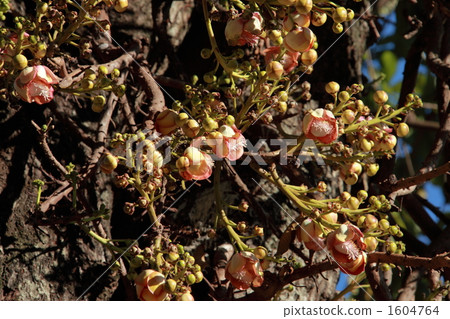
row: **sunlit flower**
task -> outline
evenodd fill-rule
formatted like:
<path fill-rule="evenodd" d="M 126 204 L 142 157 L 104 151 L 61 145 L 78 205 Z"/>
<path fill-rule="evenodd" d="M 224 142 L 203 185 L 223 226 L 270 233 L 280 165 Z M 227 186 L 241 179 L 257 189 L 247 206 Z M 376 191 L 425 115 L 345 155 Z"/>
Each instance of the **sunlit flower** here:
<path fill-rule="evenodd" d="M 287 33 L 286 37 L 284 39 L 284 44 L 287 49 L 292 52 L 305 52 L 309 50 L 313 47 L 316 37 L 314 33 L 310 29 L 306 27 L 297 27 Z"/>
<path fill-rule="evenodd" d="M 327 247 L 333 257 L 344 272 L 348 274 L 357 275 L 363 271 L 367 261 L 367 257 L 365 252 L 366 246 L 363 235 L 359 228 L 351 224 L 343 224 L 340 228 L 330 233 L 327 237 L 326 244 L 327 242 Z"/>
<path fill-rule="evenodd" d="M 246 251 L 235 254 L 227 264 L 225 271 L 225 276 L 231 283 L 236 289 L 245 290 L 251 287 L 260 287 L 264 280 L 263 275 L 263 271 L 259 261 L 253 253 L 247 252 Z"/>
<path fill-rule="evenodd" d="M 29 103 L 35 102 L 39 104 L 49 103 L 53 98 L 53 94 L 54 90 L 51 84 L 57 84 L 58 80 L 51 70 L 45 66 L 39 65 L 37 66 L 28 67 L 21 71 L 21 72 L 14 82 L 14 88 L 21 99 Z"/>
<path fill-rule="evenodd" d="M 246 141 L 240 130 L 237 129 L 235 125 L 231 126 L 226 125 L 222 125 L 218 132 L 214 132 L 208 135 L 206 142 L 213 150 L 216 155 L 221 158 L 227 158 L 232 161 L 239 159 L 243 154 Z"/>
<path fill-rule="evenodd" d="M 317 140 L 323 143 L 328 144 L 332 142 L 337 139 L 338 135 L 338 126 L 335 117 L 331 111 L 320 108 L 305 115 L 303 122 L 303 131 L 307 138 Z"/>
<path fill-rule="evenodd" d="M 168 135 L 176 129 L 178 128 L 176 121 L 177 117 L 178 119 L 178 115 L 175 111 L 168 109 L 167 109 L 158 114 L 158 115 L 155 121 L 155 130 L 163 135 Z"/>
<path fill-rule="evenodd" d="M 258 12 L 254 12 L 250 17 L 246 18 L 244 14 L 234 19 L 228 21 L 225 30 L 225 36 L 230 46 L 242 46 L 246 44 L 250 44 L 252 45 L 256 44 L 263 30 L 262 25 L 263 20 L 261 16 Z"/>
<path fill-rule="evenodd" d="M 186 149 L 183 155 L 177 160 L 176 165 L 179 170 L 180 175 L 186 180 L 190 180 L 194 179 L 198 180 L 202 180 L 206 179 L 210 177 L 212 173 L 213 161 L 209 155 L 197 148 L 191 146 Z"/>
<path fill-rule="evenodd" d="M 306 248 L 311 250 L 318 251 L 324 249 L 325 245 L 325 240 L 323 232 L 319 225 L 314 222 L 311 218 L 305 219 L 297 230 L 297 237 L 299 241 L 303 242 Z"/>
<path fill-rule="evenodd" d="M 279 62 L 283 65 L 284 73 L 286 74 L 290 72 L 296 67 L 298 66 L 298 59 L 300 55 L 300 53 L 299 52 L 295 52 L 287 51 L 281 58 Z M 278 46 L 273 46 L 264 50 L 263 53 L 265 53 L 265 61 L 267 65 L 270 61 L 271 61 L 277 58 L 281 51 L 281 48 Z"/>
<path fill-rule="evenodd" d="M 139 274 L 135 279 L 136 289 L 137 295 L 140 300 L 145 301 L 160 301 L 164 300 L 167 295 L 167 293 L 164 288 L 165 282 L 165 277 L 160 273 L 154 270 L 150 269 L 146 269 Z"/>
<path fill-rule="evenodd" d="M 320 226 L 317 222 L 315 222 L 310 218 L 306 218 L 297 230 L 297 237 L 299 241 L 303 242 L 306 248 L 317 251 L 319 251 L 325 248 L 325 244 L 324 229 L 328 229 L 324 225 Z M 327 213 L 329 214 L 322 215 L 321 218 L 330 223 L 336 223 L 338 216 L 336 213 Z"/>

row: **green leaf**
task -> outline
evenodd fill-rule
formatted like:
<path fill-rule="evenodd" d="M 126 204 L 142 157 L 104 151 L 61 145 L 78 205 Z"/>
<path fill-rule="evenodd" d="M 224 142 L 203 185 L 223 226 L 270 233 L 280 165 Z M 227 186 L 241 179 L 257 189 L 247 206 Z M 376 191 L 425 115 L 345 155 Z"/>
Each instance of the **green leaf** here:
<path fill-rule="evenodd" d="M 395 73 L 397 68 L 397 56 L 391 51 L 384 51 L 381 55 L 380 59 L 381 67 L 381 72 L 385 74 L 386 76 L 386 82 L 389 83 L 392 77 Z"/>

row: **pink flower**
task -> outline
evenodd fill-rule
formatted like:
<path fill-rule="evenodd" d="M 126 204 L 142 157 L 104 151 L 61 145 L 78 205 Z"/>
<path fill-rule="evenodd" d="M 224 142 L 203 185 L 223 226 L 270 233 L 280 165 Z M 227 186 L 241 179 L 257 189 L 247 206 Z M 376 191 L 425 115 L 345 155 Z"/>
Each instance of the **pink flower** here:
<path fill-rule="evenodd" d="M 317 225 L 311 218 L 305 219 L 297 230 L 297 236 L 298 240 L 304 243 L 305 247 L 311 250 L 318 251 L 324 249 L 325 245 L 325 240 L 323 237 L 323 233 L 319 225 Z"/>
<path fill-rule="evenodd" d="M 164 300 L 168 293 L 164 289 L 165 281 L 165 277 L 160 273 L 154 270 L 150 269 L 146 269 L 137 276 L 135 280 L 136 286 L 136 290 L 138 298 L 143 301 L 160 301 Z"/>
<path fill-rule="evenodd" d="M 364 268 L 367 261 L 367 257 L 364 251 L 367 248 L 363 238 L 363 235 L 359 228 L 351 224 L 344 224 L 338 229 L 329 234 L 326 241 L 328 249 L 333 257 L 344 272 L 348 274 L 356 275 L 364 271 Z"/>
<path fill-rule="evenodd" d="M 197 148 L 191 146 L 186 149 L 183 155 L 177 160 L 176 165 L 179 170 L 179 174 L 186 180 L 190 180 L 194 179 L 198 180 L 202 180 L 206 179 L 210 177 L 212 173 L 213 161 L 209 155 Z"/>
<path fill-rule="evenodd" d="M 226 125 L 222 125 L 218 132 L 214 132 L 208 135 L 206 142 L 213 150 L 216 155 L 221 158 L 227 158 L 231 161 L 234 161 L 238 159 L 243 155 L 244 151 L 244 146 L 246 145 L 246 141 L 240 130 L 237 129 L 235 125 L 231 126 Z"/>
<path fill-rule="evenodd" d="M 306 218 L 297 230 L 297 236 L 298 240 L 304 243 L 305 247 L 311 250 L 318 251 L 325 249 L 325 240 L 323 230 L 324 226 L 321 227 L 315 222 L 310 218 Z M 331 223 L 336 223 L 338 217 L 336 213 L 328 213 L 330 214 L 323 215 L 322 218 L 327 221 Z"/>
<path fill-rule="evenodd" d="M 19 74 L 14 83 L 14 88 L 21 99 L 29 103 L 35 102 L 39 104 L 49 103 L 53 98 L 53 94 L 54 90 L 51 84 L 57 84 L 58 80 L 51 70 L 45 66 L 39 65 L 37 66 L 27 67 Z"/>
<path fill-rule="evenodd" d="M 286 15 L 284 19 L 283 20 L 283 27 L 285 31 L 291 31 L 295 26 L 302 27 L 309 27 L 310 23 L 310 14 L 302 14 L 296 11 L 293 12 L 293 13 Z"/>
<path fill-rule="evenodd" d="M 287 49 L 292 52 L 305 52 L 310 50 L 313 46 L 315 41 L 316 41 L 316 37 L 314 33 L 310 29 L 306 27 L 298 27 L 290 31 L 289 31 L 284 39 L 284 44 Z"/>
<path fill-rule="evenodd" d="M 307 138 L 320 141 L 325 144 L 329 144 L 338 138 L 338 126 L 335 117 L 331 111 L 320 108 L 310 112 L 311 113 L 306 114 L 303 120 L 303 131 Z"/>
<path fill-rule="evenodd" d="M 256 44 L 263 30 L 262 25 L 262 16 L 257 12 L 255 12 L 248 18 L 243 15 L 238 16 L 236 19 L 230 20 L 227 23 L 225 30 L 225 36 L 230 46 L 242 46 L 246 44 L 250 44 L 252 45 Z"/>
<path fill-rule="evenodd" d="M 177 124 L 176 123 L 176 119 L 178 118 L 178 114 L 174 111 L 169 109 L 167 109 L 158 114 L 158 115 L 155 121 L 155 130 L 163 135 L 168 135 L 176 129 L 178 128 Z"/>
<path fill-rule="evenodd" d="M 286 74 L 290 72 L 295 68 L 298 66 L 298 61 L 300 54 L 299 52 L 295 52 L 287 51 L 282 57 L 279 62 L 283 65 L 284 73 Z M 264 50 L 263 53 L 265 53 L 265 61 L 267 65 L 270 61 L 271 61 L 277 58 L 282 49 L 278 46 L 273 46 Z"/>
<path fill-rule="evenodd" d="M 241 290 L 245 290 L 251 287 L 260 287 L 264 280 L 263 275 L 263 271 L 259 261 L 253 253 L 247 252 L 246 251 L 235 254 L 227 264 L 225 271 L 225 276 L 231 283 L 235 288 Z"/>

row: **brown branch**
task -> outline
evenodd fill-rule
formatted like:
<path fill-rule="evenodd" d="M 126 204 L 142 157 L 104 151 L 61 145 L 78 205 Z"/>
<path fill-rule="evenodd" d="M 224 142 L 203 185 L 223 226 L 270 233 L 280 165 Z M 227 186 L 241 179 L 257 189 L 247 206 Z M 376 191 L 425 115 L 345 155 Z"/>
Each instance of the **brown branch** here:
<path fill-rule="evenodd" d="M 41 212 L 45 213 L 50 207 L 51 206 L 55 206 L 58 202 L 69 194 L 72 190 L 73 189 L 69 182 L 64 182 L 61 186 L 48 197 L 48 199 L 43 202 L 42 203 L 39 208 Z"/>
<path fill-rule="evenodd" d="M 68 173 L 65 167 L 56 159 L 51 150 L 48 144 L 46 139 L 48 131 L 44 131 L 32 120 L 31 122 L 34 127 L 39 135 L 38 137 L 39 141 L 39 143 L 41 146 L 45 154 L 50 161 L 63 175 L 64 176 Z M 50 117 L 50 120 L 48 124 L 47 123 L 47 127 L 49 127 L 52 120 Z"/>
<path fill-rule="evenodd" d="M 399 295 L 397 299 L 399 301 L 414 301 L 415 299 L 415 295 L 417 288 L 418 281 L 419 281 L 421 277 L 421 273 L 419 270 L 415 270 L 411 272 L 410 272 L 408 276 L 407 275 L 406 280 L 403 286 L 399 291 Z"/>
<path fill-rule="evenodd" d="M 413 267 L 420 267 L 430 269 L 435 269 L 446 268 L 450 267 L 450 258 L 449 253 L 444 253 L 431 258 L 414 256 L 407 255 L 393 254 L 388 254 L 381 252 L 375 252 L 367 255 L 367 263 L 392 263 L 396 265 L 402 266 Z"/>
<path fill-rule="evenodd" d="M 395 183 L 388 186 L 388 190 L 392 192 L 403 189 L 407 189 L 411 187 L 415 187 L 424 183 L 429 180 L 441 175 L 448 173 L 450 170 L 450 161 L 439 167 L 425 173 L 407 178 L 395 182 Z"/>
<path fill-rule="evenodd" d="M 431 71 L 437 75 L 442 81 L 447 81 L 450 77 L 450 66 L 439 58 L 438 55 L 430 51 L 427 55 L 427 64 Z"/>
<path fill-rule="evenodd" d="M 153 116 L 154 113 L 163 111 L 166 107 L 165 106 L 165 101 L 164 96 L 158 84 L 152 76 L 149 69 L 145 63 L 137 67 L 134 66 L 131 71 L 141 84 L 146 94 L 150 101 L 150 116 Z"/>
<path fill-rule="evenodd" d="M 381 276 L 377 265 L 373 263 L 368 263 L 365 270 L 368 281 L 372 289 L 374 296 L 377 301 L 387 301 L 392 300 L 392 296 L 388 287 L 385 281 Z"/>

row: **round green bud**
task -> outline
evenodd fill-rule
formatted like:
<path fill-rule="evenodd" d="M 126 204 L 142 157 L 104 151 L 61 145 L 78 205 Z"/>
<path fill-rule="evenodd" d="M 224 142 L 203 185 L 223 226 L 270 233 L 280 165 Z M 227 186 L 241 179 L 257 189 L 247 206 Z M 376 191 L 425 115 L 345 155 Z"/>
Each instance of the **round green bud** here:
<path fill-rule="evenodd" d="M 387 246 L 386 249 L 388 253 L 395 253 L 397 249 L 397 244 L 394 242 L 389 242 L 388 244 L 387 242 Z"/>
<path fill-rule="evenodd" d="M 332 14 L 332 17 L 335 23 L 339 23 L 343 22 L 347 20 L 347 9 L 343 7 L 339 7 L 335 9 Z"/>
<path fill-rule="evenodd" d="M 165 285 L 164 287 L 166 292 L 170 293 L 174 293 L 176 291 L 177 285 L 176 281 L 172 279 L 168 279 L 167 281 L 166 279 Z"/>
<path fill-rule="evenodd" d="M 266 248 L 262 246 L 259 246 L 255 248 L 253 252 L 255 256 L 259 259 L 264 259 L 267 255 L 267 250 Z"/>
<path fill-rule="evenodd" d="M 339 91 L 338 98 L 340 102 L 347 102 L 350 98 L 350 94 L 346 91 L 341 91 L 340 93 Z"/>
<path fill-rule="evenodd" d="M 328 83 L 327 83 L 325 87 L 326 92 L 331 95 L 336 94 L 338 92 L 339 92 L 340 87 L 338 83 L 333 81 L 332 81 Z"/>
<path fill-rule="evenodd" d="M 357 210 L 359 208 L 360 202 L 357 198 L 352 196 L 348 201 L 347 204 L 348 208 L 353 210 Z"/>
<path fill-rule="evenodd" d="M 401 123 L 397 126 L 396 130 L 397 136 L 400 137 L 404 137 L 408 135 L 409 131 L 409 126 L 405 123 Z"/>
<path fill-rule="evenodd" d="M 17 54 L 13 59 L 14 65 L 17 69 L 21 70 L 27 67 L 28 66 L 28 62 L 27 58 L 23 55 L 21 54 Z"/>
<path fill-rule="evenodd" d="M 170 252 L 167 256 L 167 260 L 171 261 L 169 262 L 174 262 L 178 260 L 179 258 L 179 254 L 174 252 Z"/>
<path fill-rule="evenodd" d="M 353 20 L 353 19 L 355 15 L 354 11 L 351 9 L 347 9 L 347 19 L 345 20 L 349 21 Z"/>
<path fill-rule="evenodd" d="M 284 91 L 279 91 L 277 94 L 278 100 L 282 102 L 287 102 L 288 98 L 289 97 L 287 92 L 283 90 Z"/>
<path fill-rule="evenodd" d="M 130 267 L 133 268 L 137 268 L 141 266 L 142 264 L 142 259 L 137 257 L 133 257 L 135 258 L 131 259 L 130 263 Z"/>
<path fill-rule="evenodd" d="M 233 126 L 235 124 L 235 120 L 234 116 L 230 115 L 228 115 L 225 119 L 225 121 L 226 125 L 231 126 Z"/>
<path fill-rule="evenodd" d="M 192 274 L 189 274 L 186 278 L 186 282 L 188 285 L 192 285 L 196 283 L 196 277 L 195 275 L 191 273 Z"/>
<path fill-rule="evenodd" d="M 177 267 L 182 268 L 180 269 L 184 269 L 186 266 L 186 262 L 183 260 L 179 260 L 177 263 Z"/>
<path fill-rule="evenodd" d="M 332 31 L 337 34 L 339 34 L 343 32 L 343 28 L 344 29 L 342 24 L 340 23 L 334 23 L 332 27 Z"/>
<path fill-rule="evenodd" d="M 387 102 L 388 100 L 388 95 L 385 91 L 381 90 L 379 90 L 375 92 L 373 96 L 373 100 L 378 104 L 383 104 Z"/>
<path fill-rule="evenodd" d="M 101 75 L 106 75 L 110 72 L 108 72 L 108 68 L 105 66 L 101 65 L 100 67 L 99 65 L 98 72 Z"/>
<path fill-rule="evenodd" d="M 385 231 L 389 229 L 390 225 L 389 221 L 385 219 L 381 219 L 379 222 L 379 225 L 380 229 L 381 229 Z"/>
<path fill-rule="evenodd" d="M 368 198 L 368 194 L 367 191 L 363 190 L 359 190 L 361 191 L 358 191 L 357 196 L 360 201 L 363 201 L 367 199 Z"/>
<path fill-rule="evenodd" d="M 389 234 L 393 236 L 396 236 L 400 230 L 398 226 L 397 225 L 393 225 L 389 227 Z"/>
<path fill-rule="evenodd" d="M 195 273 L 196 283 L 200 283 L 203 280 L 204 276 L 202 272 L 200 271 L 196 271 Z"/>
<path fill-rule="evenodd" d="M 46 13 L 48 9 L 48 4 L 45 2 L 39 2 L 37 5 L 36 9 L 37 13 L 39 13 L 41 15 Z"/>
<path fill-rule="evenodd" d="M 116 68 L 114 68 L 111 73 L 111 77 L 114 79 L 119 77 L 120 75 L 120 70 Z"/>
<path fill-rule="evenodd" d="M 206 132 L 210 132 L 215 130 L 218 128 L 218 124 L 217 121 L 214 120 L 210 117 L 208 117 L 203 120 L 202 125 L 203 128 Z"/>

